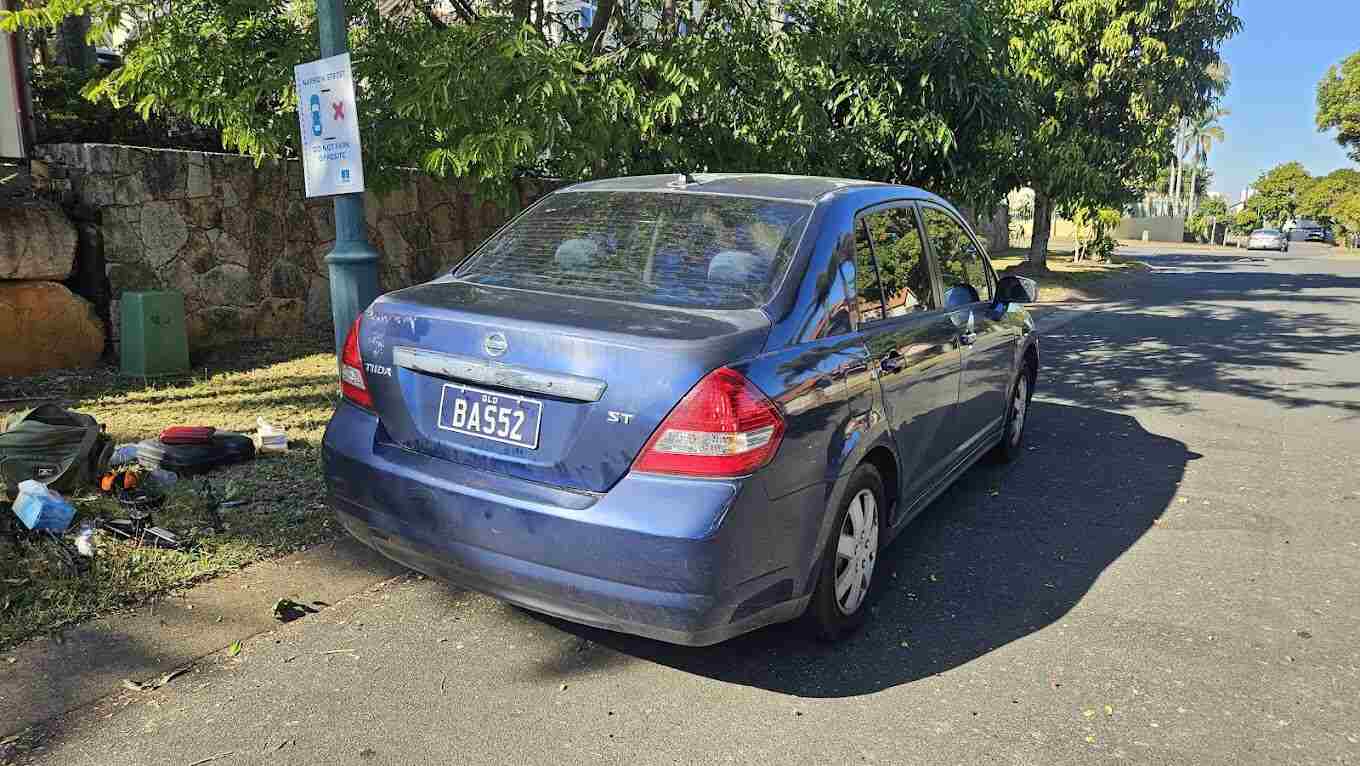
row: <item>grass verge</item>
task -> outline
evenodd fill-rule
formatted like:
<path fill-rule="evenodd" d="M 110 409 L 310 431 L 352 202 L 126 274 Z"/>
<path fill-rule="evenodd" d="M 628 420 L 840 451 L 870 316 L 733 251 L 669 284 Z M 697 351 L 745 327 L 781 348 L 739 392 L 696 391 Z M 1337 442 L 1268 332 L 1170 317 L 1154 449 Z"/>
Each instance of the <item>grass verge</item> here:
<path fill-rule="evenodd" d="M 320 439 L 338 396 L 329 337 L 255 342 L 217 349 L 195 358 L 194 374 L 180 378 L 151 380 L 125 378 L 109 367 L 0 381 L 0 408 L 20 411 L 48 399 L 97 418 L 117 444 L 153 437 L 166 426 L 181 424 L 207 425 L 251 434 L 259 414 L 289 429 L 290 451 L 215 470 L 201 479 L 182 479 L 171 491 L 164 508 L 153 514 L 156 524 L 176 532 L 187 543 L 178 551 L 141 547 L 101 531 L 95 537 L 97 554 L 88 570 L 77 573 L 64 563 L 54 543 L 35 535 L 0 533 L 0 649 L 89 617 L 146 602 L 149 598 L 338 536 L 338 529 L 325 505 L 319 462 Z M 68 540 L 83 521 L 124 516 L 117 503 L 92 489 L 71 498 L 78 509 Z M 0 530 L 22 527 L 5 504 L 0 504 Z M 212 498 L 240 501 L 211 517 Z"/>
<path fill-rule="evenodd" d="M 991 255 L 992 264 L 1002 275 L 1013 274 L 1034 278 L 1039 282 L 1041 303 L 1100 300 L 1108 297 L 1109 288 L 1126 278 L 1150 270 L 1146 264 L 1115 255 L 1106 261 L 1073 261 L 1074 250 L 1051 249 L 1048 254 L 1046 270 L 1036 270 L 1027 262 L 1027 249 L 1013 247 Z"/>

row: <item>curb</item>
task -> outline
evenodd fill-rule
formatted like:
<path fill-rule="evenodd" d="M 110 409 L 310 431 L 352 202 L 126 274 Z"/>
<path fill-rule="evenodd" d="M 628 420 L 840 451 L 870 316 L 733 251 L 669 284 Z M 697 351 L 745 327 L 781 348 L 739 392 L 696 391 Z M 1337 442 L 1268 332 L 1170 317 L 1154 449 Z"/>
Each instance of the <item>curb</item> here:
<path fill-rule="evenodd" d="M 1103 302 L 1081 302 L 1042 304 L 1031 308 L 1031 312 L 1035 314 L 1036 331 L 1042 336 L 1062 328 L 1084 317 L 1106 311 L 1114 310 L 1128 306 L 1126 302 L 1107 301 Z"/>

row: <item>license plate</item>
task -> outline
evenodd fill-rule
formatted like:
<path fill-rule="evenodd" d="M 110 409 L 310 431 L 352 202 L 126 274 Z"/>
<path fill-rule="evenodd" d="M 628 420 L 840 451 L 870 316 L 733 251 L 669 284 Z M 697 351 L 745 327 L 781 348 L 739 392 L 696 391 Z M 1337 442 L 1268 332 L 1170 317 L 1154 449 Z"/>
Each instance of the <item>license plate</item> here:
<path fill-rule="evenodd" d="M 442 391 L 437 425 L 441 429 L 535 450 L 538 445 L 542 408 L 542 402 L 535 400 L 453 384 L 445 384 Z"/>

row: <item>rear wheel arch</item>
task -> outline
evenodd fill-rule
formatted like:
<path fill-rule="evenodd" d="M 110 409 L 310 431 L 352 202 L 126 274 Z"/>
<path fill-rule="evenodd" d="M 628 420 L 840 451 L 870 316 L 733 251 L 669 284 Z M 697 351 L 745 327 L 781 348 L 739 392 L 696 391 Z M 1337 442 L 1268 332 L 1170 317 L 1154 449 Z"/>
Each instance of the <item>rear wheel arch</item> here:
<path fill-rule="evenodd" d="M 872 465 L 876 469 L 880 478 L 884 495 L 884 507 L 881 512 L 880 522 L 885 533 L 894 519 L 889 514 L 900 510 L 897 506 L 900 499 L 900 475 L 895 453 L 885 445 L 879 444 L 870 450 L 859 463 Z"/>

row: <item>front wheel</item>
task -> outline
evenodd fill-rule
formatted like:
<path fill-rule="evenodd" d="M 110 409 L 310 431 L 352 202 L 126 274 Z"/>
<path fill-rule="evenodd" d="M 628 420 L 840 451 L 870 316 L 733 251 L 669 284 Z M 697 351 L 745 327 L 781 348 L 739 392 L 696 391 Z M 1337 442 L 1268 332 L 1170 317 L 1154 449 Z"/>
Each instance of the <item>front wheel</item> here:
<path fill-rule="evenodd" d="M 808 613 L 818 636 L 826 640 L 837 640 L 852 632 L 863 623 L 871 595 L 874 591 L 876 566 L 879 553 L 880 531 L 884 495 L 881 477 L 872 465 L 863 464 L 852 475 L 843 501 L 834 520 L 831 534 L 821 558 L 818 579 Z"/>
<path fill-rule="evenodd" d="M 1024 431 L 1032 395 L 1029 368 L 1025 367 L 1021 371 L 1012 388 L 1010 399 L 1006 414 L 1001 441 L 992 453 L 998 462 L 1009 463 L 1018 458 L 1023 449 Z"/>

